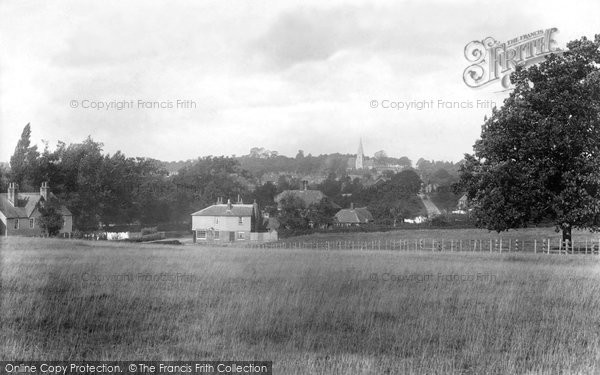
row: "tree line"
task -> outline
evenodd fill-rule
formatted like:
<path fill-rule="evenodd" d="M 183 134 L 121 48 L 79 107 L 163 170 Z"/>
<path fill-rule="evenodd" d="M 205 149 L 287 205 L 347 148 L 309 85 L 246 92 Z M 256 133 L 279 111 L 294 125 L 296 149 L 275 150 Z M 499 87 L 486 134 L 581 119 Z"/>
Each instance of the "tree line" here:
<path fill-rule="evenodd" d="M 365 187 L 359 178 L 352 179 L 345 174 L 345 169 L 339 176 L 332 172 L 325 181 L 309 188 L 323 191 L 329 198 L 330 203 L 336 202 L 338 207 L 325 203 L 305 211 L 303 222 L 284 217 L 291 210 L 286 206 L 279 212 L 274 197 L 286 190 L 301 189 L 301 181 L 293 177 L 281 176 L 277 184 L 269 182 L 259 184 L 257 177 L 244 168 L 238 157 L 203 157 L 183 165 L 176 174 L 170 174 L 165 167 L 165 163 L 151 158 L 129 157 L 119 151 L 111 155 L 103 152 L 103 144 L 89 137 L 79 143 L 67 144 L 59 141 L 53 150 L 46 142 L 43 150 L 38 150 L 37 145 L 31 145 L 31 124 L 26 124 L 10 161 L 10 170 L 0 169 L 1 188 L 5 192 L 8 182 L 16 182 L 22 191 L 37 191 L 42 182 L 49 182 L 51 191 L 74 214 L 74 227 L 81 231 L 108 229 L 110 225 L 137 224 L 144 226 L 167 224 L 181 228 L 188 228 L 191 213 L 215 203 L 219 197 L 247 203 L 257 202 L 261 208 L 300 228 L 305 226 L 308 221 L 322 225 L 331 225 L 335 213 L 340 207 L 348 207 L 350 202 L 370 208 L 378 221 L 387 222 L 418 214 L 422 208 L 416 195 L 421 183 L 419 176 L 412 170 L 390 175 L 390 179 L 384 183 Z"/>

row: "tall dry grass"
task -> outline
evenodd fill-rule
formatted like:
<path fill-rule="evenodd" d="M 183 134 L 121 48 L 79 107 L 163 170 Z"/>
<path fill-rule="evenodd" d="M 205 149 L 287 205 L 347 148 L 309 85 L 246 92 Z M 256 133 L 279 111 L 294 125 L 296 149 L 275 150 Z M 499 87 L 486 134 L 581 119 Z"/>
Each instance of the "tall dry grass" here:
<path fill-rule="evenodd" d="M 520 254 L 486 254 L 412 253 L 250 249 L 163 246 L 10 238 L 0 240 L 2 277 L 0 355 L 3 359 L 136 360 L 250 360 L 273 360 L 276 374 L 340 373 L 347 374 L 388 374 L 579 373 L 600 373 L 600 257 Z M 447 281 L 447 275 L 478 275 L 480 280 Z M 152 275 L 163 280 L 149 280 Z"/>

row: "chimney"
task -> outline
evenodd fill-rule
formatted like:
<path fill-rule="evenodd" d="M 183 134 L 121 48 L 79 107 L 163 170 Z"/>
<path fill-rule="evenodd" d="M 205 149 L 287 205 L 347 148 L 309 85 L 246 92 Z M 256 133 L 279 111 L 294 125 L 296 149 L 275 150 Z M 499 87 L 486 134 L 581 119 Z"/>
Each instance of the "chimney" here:
<path fill-rule="evenodd" d="M 231 211 L 232 207 L 231 201 L 232 200 L 228 199 L 227 204 L 227 211 Z"/>
<path fill-rule="evenodd" d="M 353 210 L 354 210 L 354 204 L 355 203 L 351 202 L 350 209 Z"/>
<path fill-rule="evenodd" d="M 42 182 L 42 184 L 40 188 L 40 194 L 46 201 L 48 198 L 49 187 L 48 182 Z"/>
<path fill-rule="evenodd" d="M 217 203 L 217 205 L 222 204 L 222 199 L 223 198 L 219 197 L 217 199 L 216 205 Z"/>
<path fill-rule="evenodd" d="M 239 193 L 238 195 L 237 204 L 243 204 L 243 201 Z"/>
<path fill-rule="evenodd" d="M 303 190 L 306 190 L 304 191 L 308 190 L 308 181 L 306 180 L 304 180 L 302 181 L 303 185 Z"/>
<path fill-rule="evenodd" d="M 12 182 L 10 184 L 9 182 L 8 193 L 8 200 L 10 204 L 16 207 L 18 202 L 18 186 L 16 183 Z"/>

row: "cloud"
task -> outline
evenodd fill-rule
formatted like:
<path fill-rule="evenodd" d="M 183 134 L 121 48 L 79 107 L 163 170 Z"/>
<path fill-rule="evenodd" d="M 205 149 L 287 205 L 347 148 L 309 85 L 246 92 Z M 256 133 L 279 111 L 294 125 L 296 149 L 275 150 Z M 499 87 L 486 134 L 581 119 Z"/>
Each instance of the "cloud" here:
<path fill-rule="evenodd" d="M 526 12 L 522 12 L 508 15 L 499 5 L 489 5 L 489 12 L 498 11 L 496 23 L 482 28 L 480 13 L 475 4 L 468 2 L 453 4 L 438 2 L 433 3 L 410 1 L 379 6 L 338 6 L 330 8 L 304 7 L 286 10 L 275 17 L 266 31 L 249 45 L 251 53 L 259 55 L 266 69 L 287 69 L 303 63 L 326 62 L 337 54 L 346 51 L 359 51 L 366 56 L 390 53 L 401 53 L 404 59 L 411 61 L 431 61 L 454 52 L 455 44 L 464 45 L 474 39 L 486 37 L 486 33 L 497 31 L 494 25 L 510 23 L 511 28 L 527 25 L 531 22 Z"/>
<path fill-rule="evenodd" d="M 369 109 L 370 99 L 409 100 L 473 100 L 487 96 L 501 103 L 501 95 L 472 90 L 462 83 L 462 72 L 467 65 L 462 48 L 472 40 L 492 36 L 502 41 L 537 29 L 556 26 L 560 29 L 559 44 L 597 30 L 596 16 L 600 6 L 597 1 L 570 8 L 541 1 L 526 4 L 514 1 L 481 5 L 474 1 L 378 1 L 376 5 L 359 1 L 329 1 L 217 2 L 161 1 L 101 2 L 84 1 L 43 2 L 26 0 L 15 2 L 0 2 L 0 43 L 4 51 L 0 58 L 0 160 L 8 159 L 25 123 L 32 122 L 34 143 L 40 140 L 77 142 L 89 135 L 105 144 L 107 153 L 120 149 L 129 155 L 149 156 L 164 159 L 183 159 L 209 154 L 240 154 L 257 145 L 292 155 L 300 148 L 308 153 L 355 152 L 357 139 L 362 135 L 367 149 L 385 149 L 392 155 L 457 158 L 469 150 L 478 133 L 483 111 L 432 111 L 408 112 Z M 196 100 L 198 108 L 191 111 L 160 110 L 88 111 L 68 107 L 71 99 L 112 100 Z"/>

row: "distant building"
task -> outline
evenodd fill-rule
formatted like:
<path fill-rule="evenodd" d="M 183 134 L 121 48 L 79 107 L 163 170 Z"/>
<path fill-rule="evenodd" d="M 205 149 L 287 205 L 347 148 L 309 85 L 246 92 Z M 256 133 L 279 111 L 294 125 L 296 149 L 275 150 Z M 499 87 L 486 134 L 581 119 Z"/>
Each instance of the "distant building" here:
<path fill-rule="evenodd" d="M 40 206 L 50 197 L 57 198 L 50 192 L 49 183 L 45 182 L 41 185 L 39 193 L 22 193 L 18 191 L 18 185 L 15 183 L 10 183 L 7 193 L 0 194 L 0 235 L 9 236 L 37 236 L 44 235 L 45 231 L 41 227 L 39 221 L 41 214 L 39 210 Z M 71 212 L 62 204 L 59 209 L 63 219 L 63 225 L 59 232 L 63 236 L 71 235 L 73 224 L 73 217 Z"/>
<path fill-rule="evenodd" d="M 194 233 L 194 242 L 219 242 L 224 243 L 228 242 L 251 241 L 262 241 L 277 240 L 277 232 L 259 233 L 259 222 L 260 216 L 257 204 L 244 204 L 240 201 L 233 205 L 230 200 L 225 204 L 219 199 L 216 204 L 191 214 L 192 218 L 192 229 Z"/>
<path fill-rule="evenodd" d="M 468 206 L 468 198 L 466 194 L 464 194 L 459 198 L 458 202 L 457 207 L 459 210 L 467 210 Z"/>
<path fill-rule="evenodd" d="M 435 183 L 429 183 L 425 185 L 424 190 L 425 193 L 430 193 L 437 192 L 439 188 L 439 184 Z"/>
<path fill-rule="evenodd" d="M 335 216 L 335 220 L 337 225 L 342 226 L 358 226 L 370 223 L 374 221 L 373 217 L 366 207 L 358 208 L 354 208 L 354 204 L 352 203 L 350 209 L 343 209 L 337 212 Z"/>
<path fill-rule="evenodd" d="M 457 209 L 452 211 L 453 214 L 467 214 L 469 210 L 468 205 L 468 199 L 466 194 L 463 194 L 459 199 L 457 203 Z"/>

